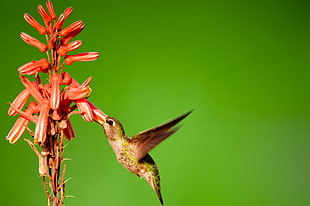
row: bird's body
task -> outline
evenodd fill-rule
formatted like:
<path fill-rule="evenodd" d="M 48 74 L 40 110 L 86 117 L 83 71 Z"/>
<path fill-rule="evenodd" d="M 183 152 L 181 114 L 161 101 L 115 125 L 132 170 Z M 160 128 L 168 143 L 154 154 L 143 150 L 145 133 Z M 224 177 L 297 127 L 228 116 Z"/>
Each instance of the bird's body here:
<path fill-rule="evenodd" d="M 162 197 L 160 191 L 160 178 L 157 166 L 151 156 L 148 154 L 139 161 L 137 161 L 135 151 L 135 145 L 128 143 L 130 142 L 130 138 L 126 136 L 125 138 L 115 139 L 108 139 L 109 142 L 114 152 L 119 163 L 127 169 L 133 173 L 137 175 L 146 179 L 147 181 L 155 191 L 157 193 L 158 197 L 162 203 Z"/>
<path fill-rule="evenodd" d="M 147 130 L 136 135 L 132 137 L 128 137 L 125 133 L 123 127 L 120 122 L 116 119 L 112 117 L 107 117 L 105 122 L 103 126 L 106 136 L 120 164 L 133 173 L 139 176 L 144 178 L 149 183 L 156 193 L 162 205 L 163 203 L 162 196 L 160 190 L 160 178 L 157 166 L 153 159 L 148 153 L 149 151 L 162 141 L 178 130 L 176 129 L 170 129 L 175 125 L 187 116 L 190 112 L 171 121 L 157 127 Z"/>

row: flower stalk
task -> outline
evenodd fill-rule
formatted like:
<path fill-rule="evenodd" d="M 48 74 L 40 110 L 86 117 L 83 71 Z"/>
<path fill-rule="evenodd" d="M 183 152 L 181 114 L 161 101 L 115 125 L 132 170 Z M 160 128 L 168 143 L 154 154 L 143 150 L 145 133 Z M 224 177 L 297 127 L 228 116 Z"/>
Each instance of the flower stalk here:
<path fill-rule="evenodd" d="M 24 14 L 24 18 L 28 24 L 37 30 L 41 35 L 45 35 L 46 43 L 40 41 L 24 32 L 20 34 L 21 39 L 28 44 L 37 48 L 41 52 L 46 54 L 46 58 L 31 61 L 18 68 L 20 79 L 25 88 L 21 91 L 10 105 L 8 115 L 13 116 L 19 115 L 16 122 L 9 132 L 6 138 L 10 143 L 15 144 L 27 130 L 34 139 L 24 139 L 38 157 L 38 168 L 48 200 L 48 205 L 58 206 L 62 206 L 66 197 L 65 192 L 66 178 L 65 180 L 66 167 L 64 155 L 65 153 L 64 141 L 70 141 L 76 137 L 70 118 L 73 114 L 79 114 L 87 122 L 94 122 L 102 124 L 107 116 L 97 107 L 87 99 L 90 95 L 91 91 L 90 85 L 91 77 L 80 85 L 68 72 L 64 72 L 64 67 L 75 62 L 84 61 L 94 61 L 100 57 L 99 52 L 86 52 L 78 54 L 68 55 L 69 52 L 79 49 L 83 42 L 79 40 L 69 42 L 84 29 L 84 22 L 80 20 L 73 23 L 67 27 L 63 28 L 64 23 L 73 11 L 72 7 L 68 7 L 64 12 L 57 17 L 53 5 L 51 1 L 46 1 L 46 7 L 38 5 L 38 11 L 43 20 L 44 24 L 41 24 L 29 14 Z M 47 73 L 47 82 L 43 82 L 41 77 L 43 73 Z M 27 76 L 33 76 L 34 81 L 30 80 Z M 29 101 L 31 96 L 35 101 Z M 34 129 L 31 129 L 31 124 L 34 124 Z"/>

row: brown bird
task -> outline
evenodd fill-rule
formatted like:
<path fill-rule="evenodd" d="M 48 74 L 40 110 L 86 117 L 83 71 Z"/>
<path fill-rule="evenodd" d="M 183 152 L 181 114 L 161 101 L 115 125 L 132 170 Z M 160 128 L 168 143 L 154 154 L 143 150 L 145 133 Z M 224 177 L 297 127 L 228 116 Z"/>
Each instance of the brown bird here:
<path fill-rule="evenodd" d="M 179 117 L 161 125 L 147 130 L 139 133 L 133 137 L 129 137 L 126 135 L 122 125 L 118 120 L 112 117 L 107 117 L 105 123 L 102 124 L 106 136 L 120 164 L 133 173 L 139 176 L 144 178 L 151 186 L 156 193 L 159 199 L 161 204 L 163 205 L 163 200 L 160 189 L 160 178 L 157 166 L 152 158 L 148 153 L 154 147 L 178 130 L 178 128 L 171 128 L 191 113 L 191 111 Z"/>

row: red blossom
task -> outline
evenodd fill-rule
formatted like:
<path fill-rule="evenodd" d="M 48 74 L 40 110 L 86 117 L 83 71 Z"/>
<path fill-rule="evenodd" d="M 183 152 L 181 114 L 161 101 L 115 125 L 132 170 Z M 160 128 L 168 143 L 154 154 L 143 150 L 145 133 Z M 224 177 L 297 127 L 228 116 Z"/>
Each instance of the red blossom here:
<path fill-rule="evenodd" d="M 7 136 L 6 139 L 10 141 L 9 142 L 13 144 L 17 142 L 26 130 L 28 126 L 30 120 L 23 116 L 20 116 L 17 120 Z M 36 107 L 34 102 L 30 102 L 29 107 L 24 112 L 30 115 L 31 115 L 36 111 Z"/>
<path fill-rule="evenodd" d="M 62 27 L 66 18 L 67 17 L 63 14 L 61 14 L 58 19 L 54 26 L 56 28 L 54 29 L 60 30 Z"/>
<path fill-rule="evenodd" d="M 71 7 L 69 7 L 65 9 L 63 13 L 67 19 L 69 16 L 70 16 L 73 10 L 73 8 Z"/>
<path fill-rule="evenodd" d="M 105 123 L 105 120 L 108 116 L 105 114 L 91 102 L 88 100 L 87 99 L 88 103 L 88 104 L 91 108 L 93 112 L 93 120 L 99 124 L 101 125 Z"/>
<path fill-rule="evenodd" d="M 62 84 L 70 84 L 72 81 L 71 75 L 69 73 L 65 72 L 62 73 L 62 79 L 63 77 L 62 82 Z"/>
<path fill-rule="evenodd" d="M 87 53 L 82 53 L 73 55 L 69 55 L 65 56 L 65 63 L 68 65 L 70 65 L 75 62 L 80 61 L 93 61 L 99 58 L 100 54 L 97 52 L 85 52 Z"/>
<path fill-rule="evenodd" d="M 84 24 L 83 21 L 79 20 L 80 21 L 77 21 L 73 23 L 67 27 L 63 29 L 59 32 L 60 36 L 65 37 L 72 33 L 74 33 L 74 32 L 84 28 Z"/>
<path fill-rule="evenodd" d="M 35 82 L 31 82 L 30 80 L 23 76 L 20 76 L 21 80 L 23 84 L 33 97 L 36 101 L 40 104 L 44 102 L 44 99 L 37 86 Z"/>
<path fill-rule="evenodd" d="M 12 103 L 8 111 L 8 115 L 11 116 L 13 116 L 17 114 L 17 112 L 13 109 L 12 105 L 13 105 L 18 109 L 22 109 L 28 100 L 30 96 L 30 92 L 26 89 L 24 89 L 15 99 Z"/>
<path fill-rule="evenodd" d="M 58 52 L 60 56 L 66 56 L 68 52 L 78 49 L 82 45 L 82 41 L 81 40 L 77 40 L 75 41 L 74 41 L 66 45 L 62 46 L 58 49 Z"/>
<path fill-rule="evenodd" d="M 23 41 L 24 40 L 27 44 L 37 47 L 41 52 L 45 52 L 47 49 L 48 48 L 46 44 L 41 43 L 40 41 L 33 37 L 23 32 L 20 35 Z"/>
<path fill-rule="evenodd" d="M 48 57 L 28 62 L 18 68 L 20 79 L 25 88 L 21 91 L 10 105 L 8 112 L 9 116 L 20 115 L 6 137 L 6 139 L 12 144 L 16 143 L 27 130 L 33 138 L 33 140 L 25 139 L 39 159 L 39 173 L 42 178 L 48 199 L 48 205 L 63 205 L 65 187 L 65 179 L 64 177 L 66 165 L 62 165 L 64 158 L 64 139 L 70 141 L 76 136 L 70 118 L 74 114 L 81 115 L 86 122 L 90 122 L 94 121 L 99 124 L 103 124 L 107 116 L 97 107 L 87 99 L 90 95 L 91 91 L 90 84 L 92 78 L 90 77 L 80 85 L 68 72 L 64 72 L 65 66 L 77 61 L 91 61 L 96 60 L 99 56 L 99 52 L 88 52 L 72 55 L 67 54 L 81 47 L 83 41 L 77 40 L 70 43 L 70 41 L 84 29 L 84 23 L 80 20 L 75 22 L 63 29 L 64 23 L 73 11 L 72 7 L 67 7 L 61 15 L 57 18 L 52 2 L 49 0 L 46 3 L 46 9 L 41 5 L 38 6 L 38 11 L 44 22 L 44 26 L 39 23 L 29 14 L 24 13 L 24 19 L 42 35 L 44 35 L 45 43 L 40 42 L 38 39 L 23 32 L 19 35 L 26 43 L 37 48 Z M 24 75 L 35 75 L 26 79 Z M 42 147 L 41 154 L 38 150 L 37 147 Z M 41 73 L 47 73 L 43 79 Z M 35 101 L 28 101 L 32 97 Z M 34 131 L 32 131 L 32 127 L 34 123 Z"/>
<path fill-rule="evenodd" d="M 54 10 L 53 5 L 51 1 L 47 1 L 46 4 L 48 11 L 52 20 L 56 19 L 56 15 Z"/>
<path fill-rule="evenodd" d="M 21 74 L 28 75 L 33 75 L 41 71 L 43 71 L 47 69 L 50 65 L 50 63 L 44 58 L 40 60 L 38 60 L 32 61 L 28 63 L 27 63 L 22 66 L 18 68 L 18 72 Z"/>
<path fill-rule="evenodd" d="M 92 109 L 88 102 L 84 97 L 83 99 L 79 99 L 75 101 L 77 106 L 79 110 L 82 114 L 83 119 L 87 122 L 89 122 L 93 121 L 93 114 Z"/>
<path fill-rule="evenodd" d="M 31 121 L 36 124 L 34 135 L 34 143 L 39 144 L 46 148 L 45 142 L 49 135 L 54 135 L 58 132 L 55 126 L 57 121 L 61 122 L 65 121 L 67 126 L 62 128 L 66 137 L 70 140 L 75 136 L 72 125 L 68 118 L 74 113 L 81 114 L 85 121 L 90 122 L 94 120 L 99 123 L 104 121 L 105 114 L 85 98 L 90 96 L 91 90 L 90 85 L 91 77 L 87 79 L 81 86 L 77 81 L 73 79 L 69 73 L 63 71 L 63 66 L 61 62 L 69 65 L 77 61 L 95 61 L 99 56 L 99 52 L 88 52 L 72 55 L 67 55 L 68 53 L 81 47 L 82 41 L 78 40 L 68 43 L 84 29 L 84 23 L 80 20 L 75 22 L 64 28 L 62 28 L 66 19 L 70 16 L 73 10 L 72 7 L 67 7 L 58 19 L 51 1 L 46 1 L 46 9 L 41 5 L 38 6 L 38 11 L 45 23 L 45 27 L 40 24 L 29 14 L 24 13 L 24 19 L 42 35 L 46 34 L 47 45 L 37 39 L 23 32 L 19 36 L 28 44 L 38 48 L 41 52 L 45 52 L 49 57 L 38 60 L 31 61 L 18 68 L 19 75 L 35 75 L 35 81 L 31 81 L 24 76 L 20 76 L 21 81 L 26 88 L 19 94 L 11 104 L 8 114 L 12 116 L 18 114 L 22 115 L 18 119 L 16 124 L 8 136 L 11 142 L 15 143 L 20 136 L 25 130 L 24 126 Z M 49 83 L 41 83 L 40 72 L 48 73 Z M 22 111 L 31 95 L 37 102 L 31 102 L 26 110 Z M 38 112 L 38 117 L 33 114 Z M 77 108 L 78 112 L 73 110 Z"/>
<path fill-rule="evenodd" d="M 40 109 L 39 111 L 39 106 L 33 101 L 32 100 L 29 104 L 29 107 L 33 108 L 32 109 L 32 113 L 26 112 L 28 111 L 23 111 L 17 108 L 12 104 L 10 104 L 13 109 L 19 114 L 23 117 L 30 121 L 31 121 L 36 124 L 38 123 L 38 116 L 32 115 L 35 113 L 39 113 Z"/>
<path fill-rule="evenodd" d="M 42 5 L 38 5 L 38 11 L 41 16 L 46 24 L 49 24 L 50 23 L 52 19 L 46 11 L 44 7 Z"/>
<path fill-rule="evenodd" d="M 39 33 L 43 35 L 44 34 L 46 34 L 46 28 L 44 27 L 40 24 L 29 14 L 25 13 L 24 15 L 24 19 L 33 27 L 38 30 Z"/>
<path fill-rule="evenodd" d="M 50 103 L 49 101 L 45 99 L 40 105 L 40 112 L 38 122 L 36 126 L 34 137 L 34 143 L 37 144 L 44 144 L 46 138 L 46 134 L 48 122 L 49 113 L 50 107 Z"/>
<path fill-rule="evenodd" d="M 60 102 L 60 86 L 62 79 L 61 75 L 60 74 L 56 74 L 52 76 L 51 77 L 51 105 L 51 109 L 55 110 L 58 109 Z"/>

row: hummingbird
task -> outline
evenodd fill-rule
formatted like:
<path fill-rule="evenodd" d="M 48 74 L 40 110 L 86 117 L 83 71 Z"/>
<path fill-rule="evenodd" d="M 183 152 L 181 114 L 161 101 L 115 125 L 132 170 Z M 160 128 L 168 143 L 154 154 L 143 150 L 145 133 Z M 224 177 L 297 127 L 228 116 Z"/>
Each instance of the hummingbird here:
<path fill-rule="evenodd" d="M 186 117 L 191 113 L 191 111 L 163 124 L 141 132 L 131 137 L 127 136 L 122 125 L 120 121 L 110 116 L 106 117 L 105 121 L 102 125 L 106 136 L 114 152 L 119 163 L 123 166 L 128 170 L 136 175 L 145 179 L 156 193 L 162 206 L 164 204 L 163 199 L 161 193 L 160 182 L 160 178 L 157 166 L 155 162 L 152 158 L 148 153 L 148 152 L 161 142 L 177 131 L 179 127 L 171 128 L 174 126 Z"/>

